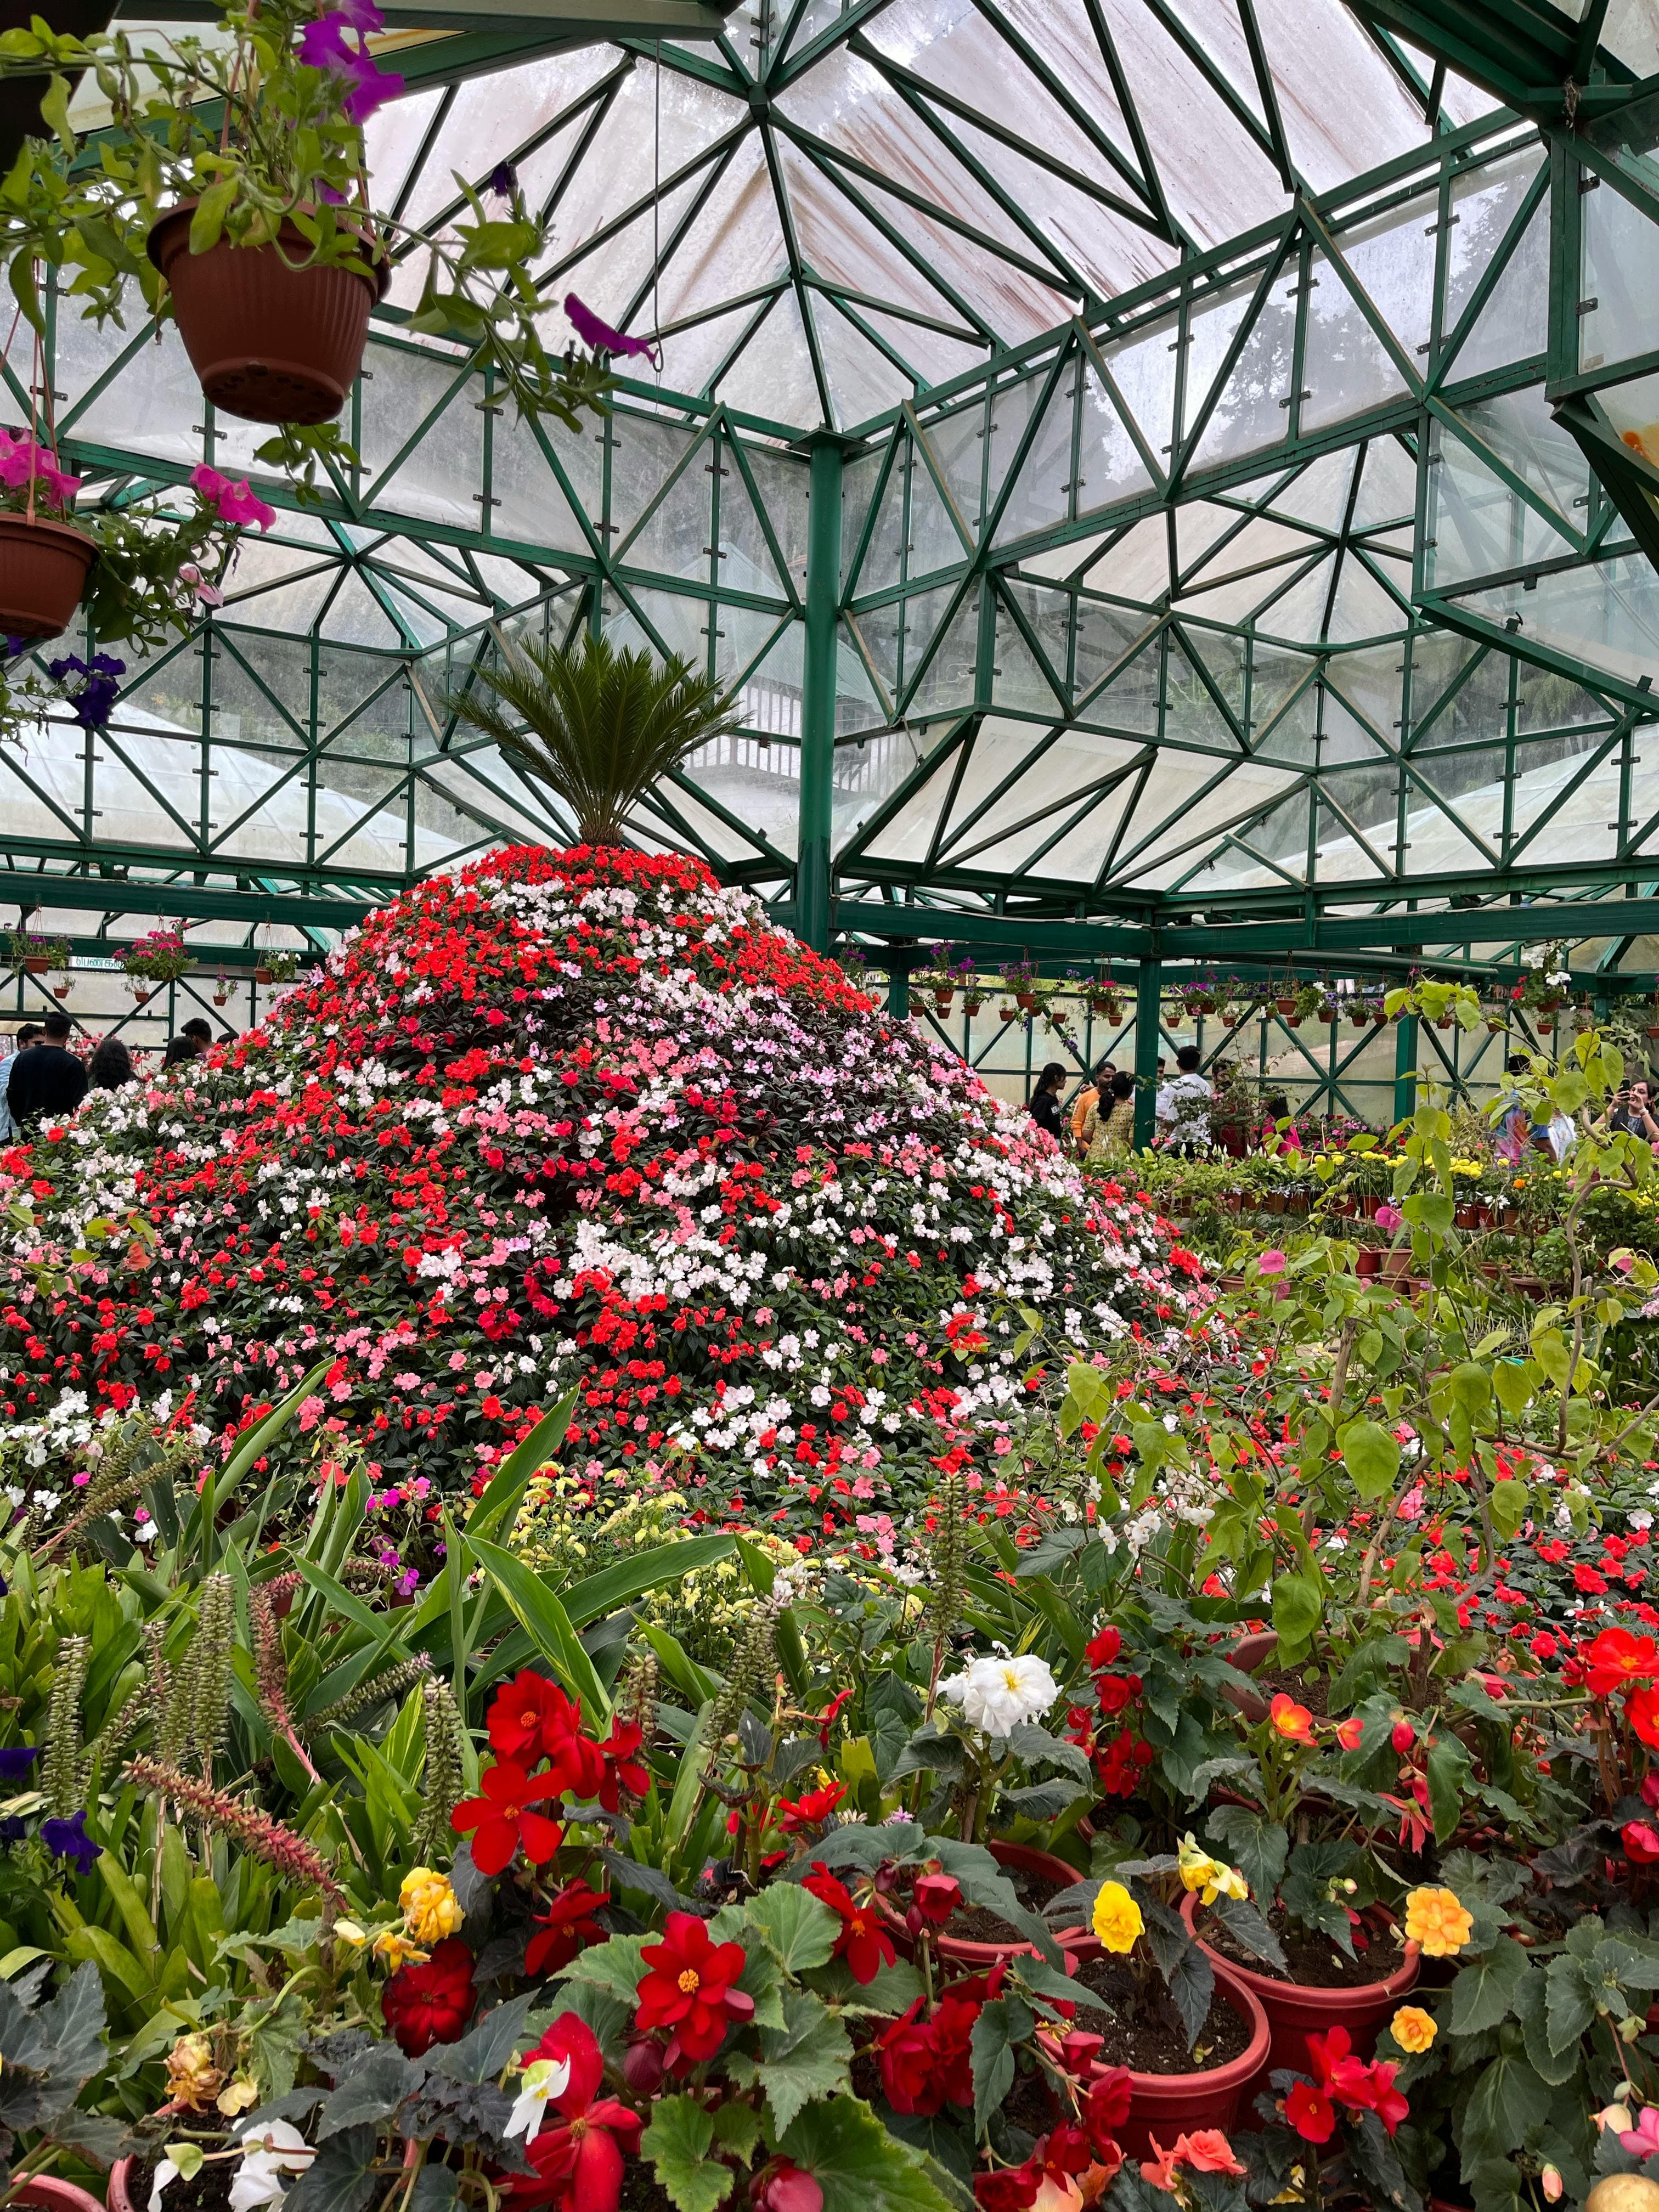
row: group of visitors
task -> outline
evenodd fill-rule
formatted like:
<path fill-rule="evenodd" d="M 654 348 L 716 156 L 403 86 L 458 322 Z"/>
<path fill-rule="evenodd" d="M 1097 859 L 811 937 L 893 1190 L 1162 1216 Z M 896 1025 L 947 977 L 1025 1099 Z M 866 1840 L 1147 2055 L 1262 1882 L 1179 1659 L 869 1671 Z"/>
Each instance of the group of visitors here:
<path fill-rule="evenodd" d="M 68 1013 L 55 1008 L 39 1023 L 21 1023 L 0 1060 L 0 1142 L 31 1135 L 44 1121 L 62 1119 L 76 1111 L 90 1091 L 117 1090 L 137 1079 L 138 1073 L 127 1044 L 117 1036 L 104 1037 L 85 1060 L 69 1048 L 74 1025 Z M 215 1042 L 212 1025 L 198 1016 L 186 1022 L 164 1050 L 161 1073 L 204 1056 Z M 234 1042 L 234 1032 L 228 1029 L 220 1031 L 220 1043 Z"/>
<path fill-rule="evenodd" d="M 1097 1165 L 1133 1151 L 1136 1078 L 1103 1060 L 1073 1103 L 1068 1121 L 1061 1101 L 1070 1073 L 1062 1062 L 1048 1063 L 1030 1099 L 1029 1110 L 1034 1121 L 1059 1143 L 1065 1143 L 1068 1132 L 1073 1150 L 1086 1163 Z M 1201 1071 L 1200 1050 L 1194 1044 L 1178 1048 L 1176 1075 L 1166 1079 L 1166 1061 L 1159 1059 L 1154 1102 L 1155 1142 L 1164 1150 L 1186 1156 L 1208 1151 L 1211 1140 L 1211 1115 L 1214 1099 L 1212 1085 Z"/>

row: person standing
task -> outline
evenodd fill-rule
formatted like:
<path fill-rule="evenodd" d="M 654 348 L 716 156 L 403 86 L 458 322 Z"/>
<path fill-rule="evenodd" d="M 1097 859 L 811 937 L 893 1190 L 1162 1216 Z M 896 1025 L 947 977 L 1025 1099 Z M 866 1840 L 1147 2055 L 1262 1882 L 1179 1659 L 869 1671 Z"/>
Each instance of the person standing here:
<path fill-rule="evenodd" d="M 1087 1153 L 1091 1139 L 1085 1133 L 1085 1125 L 1091 1112 L 1098 1110 L 1103 1115 L 1109 1110 L 1111 1082 L 1116 1072 L 1115 1065 L 1109 1060 L 1103 1060 L 1095 1071 L 1092 1081 L 1080 1090 L 1073 1104 L 1071 1117 L 1071 1133 L 1074 1147 L 1080 1156 Z"/>
<path fill-rule="evenodd" d="M 1062 1134 L 1060 1096 L 1066 1080 L 1067 1070 L 1062 1063 L 1050 1062 L 1045 1066 L 1029 1103 L 1029 1110 L 1034 1121 L 1059 1143 Z"/>
<path fill-rule="evenodd" d="M 70 1018 L 59 1009 L 45 1016 L 42 1039 L 11 1060 L 6 1096 L 16 1133 L 31 1138 L 42 1120 L 66 1116 L 80 1106 L 88 1091 L 88 1074 L 82 1060 L 67 1048 L 73 1030 Z"/>
<path fill-rule="evenodd" d="M 198 1016 L 185 1023 L 181 1027 L 179 1036 L 191 1039 L 195 1046 L 198 1057 L 204 1057 L 210 1049 L 213 1041 L 212 1025 L 204 1018 Z"/>
<path fill-rule="evenodd" d="M 1197 1045 L 1185 1045 L 1176 1052 L 1176 1075 L 1156 1094 L 1155 1118 L 1165 1150 L 1187 1157 L 1210 1148 L 1212 1089 L 1200 1071 L 1200 1055 Z"/>
<path fill-rule="evenodd" d="M 1104 1095 L 1105 1113 L 1097 1106 L 1092 1109 L 1085 1127 L 1088 1137 L 1087 1164 L 1093 1166 L 1127 1157 L 1133 1148 L 1135 1078 L 1127 1071 L 1113 1073 Z"/>
<path fill-rule="evenodd" d="M 18 1133 L 11 1115 L 7 1095 L 11 1069 L 17 1056 L 29 1049 L 39 1039 L 41 1031 L 36 1024 L 21 1024 L 9 1042 L 9 1048 L 0 1060 L 0 1141 L 13 1141 Z"/>
<path fill-rule="evenodd" d="M 91 1055 L 88 1066 L 88 1083 L 93 1091 L 118 1089 L 137 1079 L 128 1047 L 121 1038 L 111 1036 L 101 1040 Z"/>

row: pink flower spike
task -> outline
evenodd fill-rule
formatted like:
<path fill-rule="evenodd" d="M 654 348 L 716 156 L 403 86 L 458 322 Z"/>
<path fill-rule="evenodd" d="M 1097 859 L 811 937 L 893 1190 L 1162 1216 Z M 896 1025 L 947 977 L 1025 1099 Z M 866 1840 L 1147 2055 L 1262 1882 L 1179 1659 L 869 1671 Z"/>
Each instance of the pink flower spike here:
<path fill-rule="evenodd" d="M 1284 1273 L 1288 1265 L 1288 1259 L 1285 1252 L 1275 1248 L 1266 1251 L 1258 1255 L 1257 1265 L 1259 1273 L 1264 1276 L 1273 1277 Z"/>

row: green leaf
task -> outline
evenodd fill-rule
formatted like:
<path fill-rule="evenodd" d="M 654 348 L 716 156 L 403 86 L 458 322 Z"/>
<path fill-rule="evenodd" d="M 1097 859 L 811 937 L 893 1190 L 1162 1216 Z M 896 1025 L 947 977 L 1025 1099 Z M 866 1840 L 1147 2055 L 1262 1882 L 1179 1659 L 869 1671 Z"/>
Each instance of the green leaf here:
<path fill-rule="evenodd" d="M 471 1543 L 471 1551 L 498 1587 L 536 1645 L 566 1688 L 580 1699 L 595 1730 L 608 1730 L 611 1716 L 610 1699 L 560 1601 L 548 1583 L 509 1553 L 482 1540 Z"/>
<path fill-rule="evenodd" d="M 188 246 L 192 256 L 204 253 L 219 241 L 227 214 L 235 197 L 240 179 L 234 174 L 215 182 L 199 194 L 191 220 Z"/>
<path fill-rule="evenodd" d="M 1529 2125 L 1547 2111 L 1550 2100 L 1545 2085 L 1522 2057 L 1501 2050 L 1482 2073 L 1468 2100 L 1464 2125 L 1465 2156 L 1474 2147 L 1485 2156 L 1501 2156 L 1521 2148 Z"/>
<path fill-rule="evenodd" d="M 680 2212 L 714 2212 L 731 2192 L 738 2177 L 730 2166 L 707 2155 L 714 2140 L 714 2118 L 690 2096 L 679 2095 L 659 2100 L 653 2107 L 652 2121 L 641 2139 L 641 2153 L 649 2160 L 659 2180 Z"/>
<path fill-rule="evenodd" d="M 793 1881 L 776 1881 L 749 1901 L 745 1911 L 750 1924 L 759 1929 L 784 1970 L 793 1976 L 825 1964 L 832 1957 L 840 1924 L 839 1917 L 818 1898 Z"/>
<path fill-rule="evenodd" d="M 974 2089 L 974 2126 L 976 2137 L 983 2137 L 991 2115 L 1000 2108 L 1012 2089 L 1016 2070 L 1014 2045 L 1021 2035 L 1010 2014 L 1011 2005 L 1018 2008 L 1024 2035 L 1031 2033 L 1032 2014 L 1018 1999 L 1000 1998 L 983 2005 L 973 2026 L 970 2043 Z"/>
<path fill-rule="evenodd" d="M 285 2212 L 362 2212 L 380 2191 L 381 2185 L 376 2169 L 378 2136 L 376 2128 L 363 2124 L 333 2136 L 319 2147 L 315 2157 L 289 2190 L 284 2199 Z"/>
<path fill-rule="evenodd" d="M 1582 2051 L 1579 2039 L 1574 2039 L 1562 2053 L 1552 2050 L 1547 2032 L 1546 1975 L 1540 1966 L 1530 1966 L 1528 1973 L 1519 1980 L 1511 1996 L 1510 2009 L 1522 2027 L 1527 2056 L 1534 2070 L 1553 2087 L 1560 2087 L 1575 2077 L 1581 2063 Z"/>
<path fill-rule="evenodd" d="M 57 137 L 65 154 L 72 159 L 76 152 L 76 137 L 69 115 L 70 88 L 68 78 L 55 71 L 51 76 L 47 89 L 38 105 L 40 116 Z"/>
<path fill-rule="evenodd" d="M 1534 1382 L 1529 1372 L 1529 1363 L 1510 1359 L 1501 1359 L 1495 1364 L 1492 1372 L 1492 1381 L 1498 1399 L 1504 1411 L 1513 1418 L 1523 1413 L 1534 1395 Z"/>
<path fill-rule="evenodd" d="M 814 2100 L 848 2091 L 853 2051 L 845 2024 L 817 1998 L 804 1991 L 786 1991 L 783 1996 L 784 2027 L 760 2031 L 761 2056 L 758 2061 L 737 2053 L 725 2062 L 728 2075 L 738 2087 L 761 2086 L 769 2099 L 773 2132 L 785 2130 L 805 2106 Z"/>
<path fill-rule="evenodd" d="M 564 1438 L 581 1387 L 578 1383 L 538 1423 L 499 1466 L 474 1505 L 465 1526 L 468 1536 L 488 1536 L 504 1526 L 511 1529 L 510 1518 L 530 1480 L 552 1456 Z"/>
<path fill-rule="evenodd" d="M 1273 1585 L 1272 1620 L 1284 1647 L 1292 1647 L 1306 1644 L 1316 1632 L 1323 1615 L 1323 1593 L 1317 1581 L 1300 1572 L 1278 1576 Z"/>
<path fill-rule="evenodd" d="M 863 2102 L 847 2097 L 836 2097 L 810 2105 L 775 2142 L 775 2148 L 817 2179 L 824 2195 L 823 2212 L 952 2212 L 952 2207 L 927 2172 L 925 2158 L 890 2133 Z"/>
<path fill-rule="evenodd" d="M 1285 1873 L 1289 1842 L 1287 1830 L 1264 1814 L 1243 1806 L 1225 1806 L 1212 1810 L 1206 1822 L 1206 1833 L 1220 1844 L 1231 1860 L 1237 1863 L 1259 1903 L 1271 1901 Z"/>
<path fill-rule="evenodd" d="M 1510 1936 L 1500 1936 L 1485 1954 L 1461 1969 L 1451 1984 L 1450 2033 L 1458 2035 L 1471 2035 L 1495 2027 L 1510 2013 L 1517 1989 L 1532 1972 L 1528 1953 Z"/>
<path fill-rule="evenodd" d="M 1392 1490 L 1401 1468 L 1401 1447 L 1389 1429 L 1366 1418 L 1348 1422 L 1338 1431 L 1338 1447 L 1360 1498 L 1373 1502 Z"/>
<path fill-rule="evenodd" d="M 636 2005 L 638 1986 L 644 1972 L 641 1954 L 647 1944 L 657 1940 L 651 1936 L 613 1936 L 602 1944 L 592 1946 L 580 1953 L 558 1975 L 561 1981 L 590 1984 L 626 2002 L 631 2009 Z"/>
<path fill-rule="evenodd" d="M 1490 1492 L 1489 1509 L 1494 1530 L 1500 1540 L 1506 1542 L 1512 1540 L 1526 1519 L 1529 1504 L 1529 1495 L 1526 1484 L 1515 1479 L 1504 1479 L 1494 1483 Z"/>
<path fill-rule="evenodd" d="M 735 1540 L 724 1534 L 689 1538 L 640 1553 L 564 1590 L 562 1601 L 572 1626 L 578 1630 L 644 1595 L 677 1582 L 688 1574 L 732 1557 Z"/>
<path fill-rule="evenodd" d="M 1593 2024 L 1596 2015 L 1594 1987 L 1579 1960 L 1567 1953 L 1553 1957 L 1546 1970 L 1546 2033 L 1550 2052 L 1559 2055 L 1576 2046 Z"/>
<path fill-rule="evenodd" d="M 1443 1844 L 1455 1832 L 1462 1816 L 1465 1791 L 1470 1783 L 1470 1761 L 1468 1751 L 1457 1737 L 1444 1735 L 1430 1749 L 1426 1762 L 1426 1774 L 1431 1812 L 1436 1840 Z"/>

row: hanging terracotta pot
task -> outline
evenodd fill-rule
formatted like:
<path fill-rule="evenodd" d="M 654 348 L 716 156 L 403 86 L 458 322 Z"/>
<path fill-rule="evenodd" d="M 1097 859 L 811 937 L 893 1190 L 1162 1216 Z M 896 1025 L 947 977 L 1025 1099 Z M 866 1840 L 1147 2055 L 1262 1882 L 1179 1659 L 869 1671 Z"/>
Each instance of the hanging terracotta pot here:
<path fill-rule="evenodd" d="M 90 538 L 65 523 L 39 516 L 32 522 L 23 514 L 0 513 L 0 634 L 28 640 L 59 635 L 73 621 L 97 547 Z"/>
<path fill-rule="evenodd" d="M 1023 1011 L 1030 1012 L 1035 1009 L 1037 1002 L 1035 993 L 1015 993 L 1017 1006 Z"/>
<path fill-rule="evenodd" d="M 27 956 L 23 964 L 26 972 L 32 975 L 49 973 L 53 963 L 49 956 Z"/>
<path fill-rule="evenodd" d="M 948 1013 L 952 1004 L 954 994 L 950 990 L 936 990 L 934 994 L 935 1008 L 940 1012 Z"/>
<path fill-rule="evenodd" d="M 1277 1011 L 1282 1016 L 1288 1017 L 1296 1012 L 1297 1002 L 1294 997 L 1281 997 L 1275 1001 Z"/>
<path fill-rule="evenodd" d="M 206 398 L 224 412 L 254 422 L 314 425 L 338 416 L 362 365 L 371 308 L 390 286 L 390 263 L 377 260 L 378 285 L 337 266 L 291 267 L 313 250 L 292 223 L 284 222 L 276 245 L 236 246 L 223 239 L 199 256 L 189 252 L 189 232 L 196 203 L 189 200 L 162 216 L 149 233 L 148 255 L 170 287 L 181 338 Z"/>
<path fill-rule="evenodd" d="M 213 1001 L 216 1006 L 223 1007 L 228 1002 L 228 992 L 222 990 L 218 990 L 213 995 Z"/>
<path fill-rule="evenodd" d="M 70 985 L 67 982 L 53 987 L 53 996 L 61 1001 L 66 1000 L 70 992 Z"/>
<path fill-rule="evenodd" d="M 268 985 L 274 981 L 274 970 L 265 967 L 256 968 L 254 981 L 258 984 Z"/>

